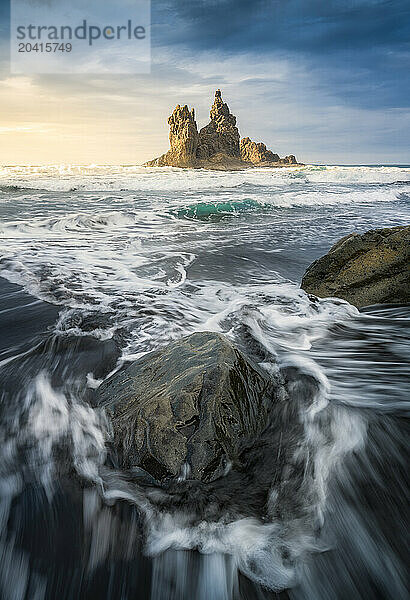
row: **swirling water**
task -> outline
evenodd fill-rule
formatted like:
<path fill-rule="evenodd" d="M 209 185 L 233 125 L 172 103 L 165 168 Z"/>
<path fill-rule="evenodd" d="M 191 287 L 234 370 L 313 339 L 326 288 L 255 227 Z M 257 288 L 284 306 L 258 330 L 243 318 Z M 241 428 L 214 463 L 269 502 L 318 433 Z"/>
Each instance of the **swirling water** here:
<path fill-rule="evenodd" d="M 6 599 L 169 599 L 292 598 L 299 599 L 406 598 L 406 415 L 408 411 L 409 306 L 378 306 L 360 311 L 339 299 L 312 300 L 298 287 L 305 268 L 346 233 L 409 223 L 410 169 L 405 167 L 306 167 L 228 172 L 90 166 L 12 167 L 0 168 L 0 346 L 1 434 L 0 489 L 0 596 Z M 269 468 L 275 457 L 249 458 L 249 473 L 228 477 L 209 490 L 183 492 L 183 486 L 170 494 L 119 471 L 109 458 L 110 425 L 89 397 L 102 380 L 121 365 L 186 334 L 208 330 L 223 332 L 264 368 L 286 375 L 291 407 L 280 431 L 272 432 L 278 452 L 290 463 L 287 481 L 276 481 Z"/>

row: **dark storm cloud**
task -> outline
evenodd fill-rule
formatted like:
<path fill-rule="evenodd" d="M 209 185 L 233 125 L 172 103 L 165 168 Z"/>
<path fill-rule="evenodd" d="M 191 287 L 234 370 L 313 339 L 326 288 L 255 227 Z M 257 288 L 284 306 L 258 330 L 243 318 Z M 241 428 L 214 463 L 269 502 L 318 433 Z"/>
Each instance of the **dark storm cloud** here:
<path fill-rule="evenodd" d="M 408 42 L 410 29 L 409 18 L 410 11 L 408 2 L 403 0 L 211 0 L 166 0 L 153 3 L 153 15 L 159 19 L 168 18 L 171 25 L 184 24 L 185 41 L 198 48 L 207 49 L 216 47 L 229 51 L 248 49 L 276 49 L 319 53 L 358 48 L 379 47 L 385 45 L 399 46 Z M 166 34 L 176 41 L 171 31 Z M 177 26 L 176 35 L 183 31 Z"/>
<path fill-rule="evenodd" d="M 4 73 L 8 72 L 9 64 L 9 33 L 10 11 L 10 0 L 0 0 L 0 81 Z"/>
<path fill-rule="evenodd" d="M 0 39 L 3 37 L 8 37 L 9 26 L 10 10 L 10 0 L 0 0 Z"/>
<path fill-rule="evenodd" d="M 186 45 L 194 52 L 213 50 L 232 55 L 237 53 L 260 52 L 267 56 L 274 55 L 288 56 L 294 60 L 303 60 L 315 76 L 323 74 L 323 84 L 344 102 L 374 108 L 407 106 L 410 92 L 408 73 L 410 66 L 410 6 L 407 0 L 223 0 L 168 0 L 153 3 L 154 45 Z"/>

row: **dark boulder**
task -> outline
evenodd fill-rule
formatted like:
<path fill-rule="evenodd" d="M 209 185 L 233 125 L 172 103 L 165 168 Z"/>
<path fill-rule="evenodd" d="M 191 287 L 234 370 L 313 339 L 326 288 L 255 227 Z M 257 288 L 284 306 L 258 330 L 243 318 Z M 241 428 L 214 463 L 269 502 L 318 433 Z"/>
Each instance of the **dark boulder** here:
<path fill-rule="evenodd" d="M 106 409 L 113 422 L 114 442 L 122 468 L 142 467 L 158 480 L 176 476 L 187 469 L 191 479 L 207 482 L 212 481 L 223 475 L 228 464 L 240 469 L 241 449 L 262 433 L 269 421 L 270 411 L 280 398 L 281 389 L 272 377 L 240 352 L 223 335 L 206 332 L 196 333 L 172 343 L 163 349 L 150 353 L 126 367 L 102 384 L 98 391 L 98 404 Z"/>
<path fill-rule="evenodd" d="M 339 240 L 326 255 L 315 261 L 307 270 L 302 280 L 301 287 L 307 292 L 320 297 L 339 297 L 358 307 L 387 303 L 410 303 L 410 273 L 409 264 L 410 226 L 397 226 L 399 227 L 371 230 L 361 235 L 354 233 Z"/>

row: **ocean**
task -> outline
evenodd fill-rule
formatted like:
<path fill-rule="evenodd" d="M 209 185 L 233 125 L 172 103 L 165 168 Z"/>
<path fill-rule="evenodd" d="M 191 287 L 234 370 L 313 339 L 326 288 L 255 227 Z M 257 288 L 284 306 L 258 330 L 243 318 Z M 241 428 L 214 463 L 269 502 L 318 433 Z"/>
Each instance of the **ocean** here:
<path fill-rule="evenodd" d="M 40 167 L 0 166 L 0 501 L 0 597 L 5 600 L 87 599 L 216 600 L 271 598 L 306 600 L 406 599 L 406 433 L 410 386 L 408 376 L 410 306 L 378 305 L 359 310 L 340 299 L 311 299 L 299 287 L 305 269 L 340 238 L 352 232 L 409 224 L 410 166 L 311 166 L 231 172 L 124 166 L 55 166 Z M 279 490 L 271 483 L 270 499 L 282 493 L 285 509 L 274 518 L 254 507 L 250 497 L 263 477 L 263 465 L 243 476 L 241 493 L 231 493 L 229 479 L 214 492 L 221 505 L 217 515 L 208 509 L 206 489 L 182 506 L 158 487 L 120 471 L 110 458 L 110 425 L 104 413 L 92 402 L 93 389 L 124 364 L 197 330 L 223 333 L 265 369 L 290 374 L 303 435 L 296 445 L 308 468 L 301 489 L 291 483 Z M 296 442 L 284 436 L 283 445 Z"/>

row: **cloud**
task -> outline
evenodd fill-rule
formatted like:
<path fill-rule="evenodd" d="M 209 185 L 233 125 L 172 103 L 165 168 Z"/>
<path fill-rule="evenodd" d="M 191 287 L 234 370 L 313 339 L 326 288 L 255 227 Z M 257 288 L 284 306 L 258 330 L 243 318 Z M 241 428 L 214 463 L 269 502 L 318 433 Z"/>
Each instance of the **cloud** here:
<path fill-rule="evenodd" d="M 301 61 L 308 64 L 316 79 L 323 72 L 323 80 L 344 102 L 352 105 L 375 108 L 391 106 L 400 107 L 408 106 L 410 86 L 407 74 L 410 64 L 410 6 L 406 0 L 352 0 L 344 2 L 337 0 L 252 0 L 221 0 L 217 1 L 201 0 L 162 0 L 154 3 L 154 17 L 160 26 L 154 39 L 154 44 L 168 46 L 181 46 L 189 48 L 193 56 L 203 51 L 217 51 L 226 55 L 249 53 L 263 54 L 268 57 L 286 56 L 295 62 Z"/>
<path fill-rule="evenodd" d="M 164 152 L 168 145 L 167 117 L 178 102 L 196 107 L 199 124 L 206 124 L 214 90 L 221 86 L 225 98 L 238 120 L 242 134 L 265 142 L 280 154 L 295 153 L 302 161 L 343 163 L 410 162 L 408 151 L 409 124 L 407 70 L 408 48 L 404 39 L 404 3 L 357 0 L 347 2 L 302 0 L 272 1 L 216 0 L 198 1 L 156 0 L 153 4 L 153 63 L 151 75 L 124 76 L 114 73 L 107 75 L 10 77 L 6 69 L 0 76 L 0 113 L 3 127 L 24 127 L 37 123 L 39 129 L 31 131 L 3 131 L 0 162 L 22 162 L 31 151 L 37 162 L 65 161 L 130 163 L 141 162 Z"/>
<path fill-rule="evenodd" d="M 160 0 L 153 4 L 154 16 L 160 23 L 167 20 L 170 26 L 167 44 L 174 42 L 183 30 L 186 37 L 182 42 L 205 49 L 237 50 L 242 48 L 291 50 L 323 54 L 324 48 L 327 54 L 343 49 L 366 48 L 371 41 L 372 46 L 400 45 L 408 41 L 409 24 L 406 18 L 409 14 L 408 3 L 404 0 L 353 0 L 342 2 L 338 0 L 289 0 L 285 2 L 281 0 L 210 0 Z M 172 30 L 175 26 L 177 34 L 172 39 Z"/>
<path fill-rule="evenodd" d="M 42 125 L 38 123 L 23 125 L 9 126 L 0 126 L 0 134 L 17 133 L 34 133 L 32 132 L 41 133 L 48 133 L 52 130 L 46 124 Z"/>

